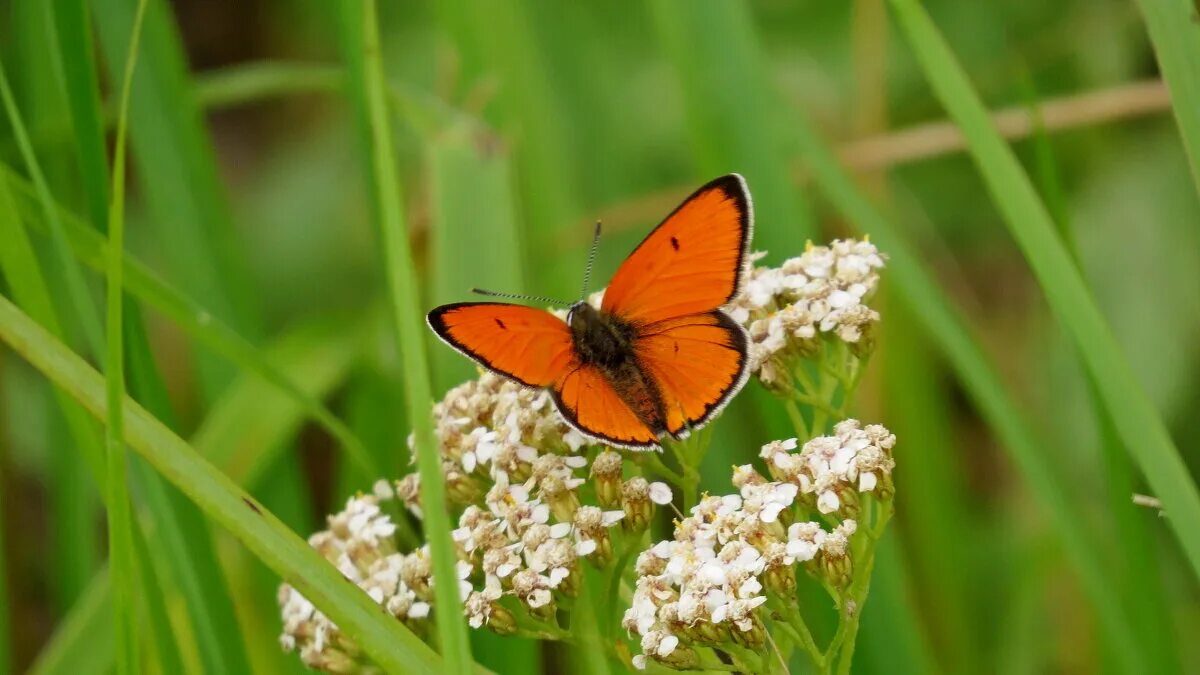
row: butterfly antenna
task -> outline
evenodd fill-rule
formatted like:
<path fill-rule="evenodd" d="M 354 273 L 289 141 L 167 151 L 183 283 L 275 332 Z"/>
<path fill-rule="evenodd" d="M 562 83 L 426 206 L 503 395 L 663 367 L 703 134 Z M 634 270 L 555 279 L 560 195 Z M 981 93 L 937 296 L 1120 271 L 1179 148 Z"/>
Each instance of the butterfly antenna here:
<path fill-rule="evenodd" d="M 472 288 L 471 292 L 477 294 L 486 296 L 530 301 L 554 305 L 567 306 L 571 306 L 573 303 L 544 296 L 538 296 L 521 294 L 497 292 L 478 288 Z"/>
<path fill-rule="evenodd" d="M 598 246 L 601 233 L 601 222 L 598 220 L 595 226 L 593 241 L 590 249 L 582 287 L 581 300 L 587 300 L 590 278 Z"/>

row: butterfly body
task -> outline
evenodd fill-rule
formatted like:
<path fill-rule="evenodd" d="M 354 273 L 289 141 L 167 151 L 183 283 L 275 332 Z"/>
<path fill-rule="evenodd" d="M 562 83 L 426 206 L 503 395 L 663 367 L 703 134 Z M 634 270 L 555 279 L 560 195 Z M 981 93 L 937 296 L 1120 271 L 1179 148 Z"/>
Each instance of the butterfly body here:
<path fill-rule="evenodd" d="M 546 311 L 514 304 L 490 302 L 450 304 L 435 309 L 427 316 L 430 327 L 443 341 L 484 366 L 528 386 L 549 388 L 559 412 L 573 426 L 586 435 L 611 445 L 651 449 L 664 435 L 679 438 L 710 420 L 744 384 L 747 376 L 747 339 L 744 329 L 720 308 L 737 294 L 752 232 L 751 202 L 742 177 L 731 173 L 702 186 L 651 232 L 617 270 L 598 309 L 583 300 L 571 306 L 565 321 Z"/>
<path fill-rule="evenodd" d="M 599 370 L 624 403 L 657 435 L 666 434 L 664 403 L 661 395 L 653 380 L 647 376 L 637 361 L 635 342 L 638 336 L 637 328 L 616 316 L 593 307 L 585 301 L 571 307 L 567 322 L 570 328 L 580 367 L 593 367 Z"/>

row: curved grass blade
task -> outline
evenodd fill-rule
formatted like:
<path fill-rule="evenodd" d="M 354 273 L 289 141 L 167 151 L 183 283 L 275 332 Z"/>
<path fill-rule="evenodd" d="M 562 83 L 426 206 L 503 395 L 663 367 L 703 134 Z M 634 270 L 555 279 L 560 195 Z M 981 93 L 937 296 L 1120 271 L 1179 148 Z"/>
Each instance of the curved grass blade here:
<path fill-rule="evenodd" d="M 1166 427 L 1129 364 L 1079 272 L 1056 233 L 1051 218 L 1012 151 L 996 131 L 980 99 L 932 20 L 916 0 L 891 0 L 899 23 L 937 96 L 964 133 L 972 156 L 990 193 L 1039 282 L 1054 314 L 1069 332 L 1094 379 L 1121 438 L 1169 515 L 1166 521 L 1173 530 L 1197 579 L 1200 575 L 1200 495 Z"/>
<path fill-rule="evenodd" d="M 333 621 L 381 667 L 390 672 L 405 673 L 442 672 L 440 659 L 420 640 L 352 584 L 314 550 L 188 445 L 132 400 L 124 400 L 125 441 L 212 518 L 229 531 L 268 566 L 307 597 Z M 7 300 L 0 296 L 0 339 L 83 405 L 95 417 L 107 416 L 103 377 Z"/>
<path fill-rule="evenodd" d="M 1145 20 L 1150 40 L 1153 46 L 1161 73 L 1171 94 L 1172 108 L 1190 163 L 1191 174 L 1198 193 L 1200 193 L 1200 4 L 1186 0 L 1136 0 Z"/>
<path fill-rule="evenodd" d="M 49 228 L 52 244 L 65 278 L 66 286 L 74 312 L 84 335 L 89 352 L 99 359 L 104 352 L 103 334 L 93 300 L 80 269 L 72 255 L 45 176 L 33 150 L 2 65 L 0 65 L 0 96 L 22 157 L 37 193 L 38 200 Z"/>
<path fill-rule="evenodd" d="M 245 489 L 254 491 L 265 473 L 286 448 L 286 440 L 296 433 L 304 420 L 303 406 L 253 373 L 245 373 L 237 378 L 210 409 L 203 423 L 191 438 L 193 446 Z M 268 347 L 265 355 L 286 370 L 295 384 L 308 396 L 314 398 L 324 397 L 343 382 L 360 355 L 369 330 L 377 324 L 375 312 L 366 312 L 354 317 L 333 316 L 303 323 L 288 330 Z"/>
<path fill-rule="evenodd" d="M 364 148 L 369 150 L 371 189 L 376 220 L 379 231 L 391 308 L 405 379 L 406 398 L 413 430 L 421 488 L 420 493 L 426 538 L 430 546 L 435 580 L 436 622 L 447 673 L 468 673 L 472 662 L 465 620 L 459 608 L 462 601 L 455 581 L 455 553 L 450 537 L 450 524 L 445 502 L 442 470 L 430 412 L 432 404 L 426 348 L 426 333 L 419 309 L 420 300 L 399 188 L 387 102 L 387 89 L 380 46 L 376 2 L 369 0 L 364 3 L 345 3 L 339 6 L 352 100 L 358 111 Z"/>
<path fill-rule="evenodd" d="M 379 475 L 374 461 L 351 430 L 319 401 L 306 394 L 289 376 L 246 339 L 200 304 L 164 281 L 148 267 L 126 253 L 123 274 L 127 292 L 174 321 L 190 336 L 244 370 L 255 373 L 297 401 L 310 416 L 333 436 L 351 459 L 370 475 Z M 104 268 L 107 245 L 104 238 L 60 206 L 68 240 L 76 255 L 88 266 L 98 270 Z M 28 197 L 31 189 L 29 184 L 0 162 L 0 174 L 4 174 L 11 186 Z M 45 222 L 31 218 L 28 223 L 36 228 L 46 228 Z"/>
<path fill-rule="evenodd" d="M 968 328 L 967 323 L 926 271 L 922 259 L 859 190 L 805 117 L 795 119 L 794 131 L 804 160 L 815 180 L 842 216 L 861 231 L 869 233 L 889 256 L 889 277 L 894 280 L 909 308 L 943 352 L 985 420 L 1001 440 L 1055 526 L 1065 552 L 1078 575 L 1084 591 L 1098 613 L 1102 630 L 1127 672 L 1136 672 L 1139 661 L 1131 627 L 1100 563 L 1106 559 L 1099 546 L 1084 528 L 1087 519 L 1071 504 L 1044 452 L 1015 402 L 1010 398 L 998 374 Z"/>

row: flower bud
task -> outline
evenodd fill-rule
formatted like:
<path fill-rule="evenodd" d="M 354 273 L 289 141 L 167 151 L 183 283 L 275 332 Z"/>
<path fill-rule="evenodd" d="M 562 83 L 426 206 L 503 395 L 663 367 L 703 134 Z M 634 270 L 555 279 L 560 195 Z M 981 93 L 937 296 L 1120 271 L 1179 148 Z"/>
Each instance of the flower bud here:
<path fill-rule="evenodd" d="M 627 531 L 640 532 L 646 528 L 653 514 L 653 504 L 650 497 L 650 485 L 643 477 L 634 477 L 624 483 L 621 493 L 622 498 L 621 503 L 626 515 L 622 522 Z"/>
<path fill-rule="evenodd" d="M 598 454 L 592 464 L 591 473 L 594 483 L 598 505 L 604 509 L 615 509 L 621 504 L 622 459 L 619 453 L 608 449 Z"/>

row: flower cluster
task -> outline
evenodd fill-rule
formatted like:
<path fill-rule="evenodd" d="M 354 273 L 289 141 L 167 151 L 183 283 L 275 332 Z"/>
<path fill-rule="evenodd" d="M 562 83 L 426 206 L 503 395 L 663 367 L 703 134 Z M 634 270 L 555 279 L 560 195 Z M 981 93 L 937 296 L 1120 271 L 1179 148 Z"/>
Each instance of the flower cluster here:
<path fill-rule="evenodd" d="M 577 451 L 588 442 L 584 436 L 566 424 L 555 408 L 547 391 L 529 388 L 490 372 L 482 372 L 478 378 L 451 389 L 433 410 L 448 496 L 455 504 L 464 505 L 478 502 L 486 492 L 490 483 L 500 475 L 515 482 L 527 480 L 540 453 L 567 453 Z M 401 489 L 401 496 L 412 510 L 419 515 L 417 476 L 413 473 Z"/>
<path fill-rule="evenodd" d="M 878 283 L 880 271 L 884 265 L 884 256 L 867 240 L 834 240 L 829 246 L 809 246 L 801 256 L 788 259 L 778 268 L 758 267 L 749 270 L 742 292 L 727 308 L 733 317 L 747 327 L 751 340 L 749 353 L 751 370 L 767 385 L 779 378 L 782 356 L 789 354 L 808 356 L 817 352 L 821 334 L 830 334 L 858 350 L 869 349 L 871 327 L 879 320 L 879 313 L 866 305 Z M 766 254 L 760 253 L 752 257 L 751 263 Z"/>
<path fill-rule="evenodd" d="M 762 648 L 767 632 L 757 609 L 774 597 L 785 601 L 795 596 L 795 567 L 800 565 L 835 588 L 845 588 L 851 581 L 850 541 L 859 524 L 842 505 L 859 502 L 843 496 L 842 489 L 870 491 L 890 482 L 894 436 L 876 424 L 862 430 L 856 420 L 846 420 L 835 427 L 837 435 L 812 439 L 796 454 L 796 440 L 775 441 L 762 448 L 774 481 L 769 481 L 749 465 L 734 468 L 733 481 L 740 493 L 706 497 L 675 527 L 673 540 L 661 541 L 639 555 L 636 566 L 637 579 L 631 605 L 624 615 L 623 628 L 640 637 L 642 653 L 634 658 L 634 665 L 644 669 L 648 657 L 674 668 L 692 668 L 698 661 L 694 648 L 732 643 L 755 649 Z M 820 513 L 848 516 L 829 528 L 819 520 L 803 520 L 804 515 L 815 515 L 814 508 Z"/>
<path fill-rule="evenodd" d="M 395 543 L 396 524 L 381 508 L 380 503 L 391 498 L 391 489 L 381 480 L 376 494 L 351 497 L 341 512 L 328 517 L 328 528 L 311 536 L 308 541 L 347 578 L 365 591 L 391 614 L 416 630 L 431 612 L 431 569 L 428 548 L 423 548 L 406 555 L 398 552 Z M 330 620 L 292 586 L 283 583 L 278 594 L 283 626 L 280 642 L 285 651 L 299 650 L 302 661 L 310 667 L 331 672 L 348 672 L 354 669 L 359 649 L 343 636 Z"/>
<path fill-rule="evenodd" d="M 891 453 L 897 439 L 882 425 L 867 425 L 864 429 L 857 420 L 849 419 L 834 425 L 834 435 L 817 437 L 806 443 L 799 454 L 787 452 L 796 448 L 796 439 L 774 442 L 763 447 L 760 455 L 766 462 L 771 478 L 797 486 L 802 494 L 822 514 L 839 512 L 851 516 L 857 513 L 857 494 L 878 489 L 884 499 L 889 498 L 894 488 L 890 475 L 895 464 Z"/>
<path fill-rule="evenodd" d="M 508 634 L 517 629 L 518 619 L 500 600 L 507 595 L 515 598 L 534 624 L 554 625 L 557 602 L 578 592 L 582 558 L 601 568 L 614 558 L 610 529 L 618 525 L 636 538 L 651 522 L 656 505 L 669 504 L 674 496 L 668 485 L 636 476 L 625 479 L 623 456 L 609 449 L 599 452 L 590 466 L 597 504 L 584 504 L 580 494 L 589 462 L 584 454 L 577 454 L 586 440 L 562 421 L 545 392 L 527 389 L 487 372 L 452 390 L 433 408 L 450 505 L 462 506 L 457 527 L 450 533 L 457 552 L 456 581 L 469 625 Z M 346 576 L 412 629 L 421 631 L 433 608 L 432 567 L 427 545 L 407 554 L 399 552 L 396 523 L 385 507 L 400 502 L 419 518 L 419 480 L 414 473 L 394 482 L 378 481 L 372 494 L 351 497 L 343 511 L 328 517 L 328 529 L 313 535 L 308 541 Z M 299 650 L 305 665 L 330 672 L 352 671 L 365 657 L 334 625 L 295 589 L 285 583 L 278 592 L 284 626 L 280 640 L 285 651 Z"/>

